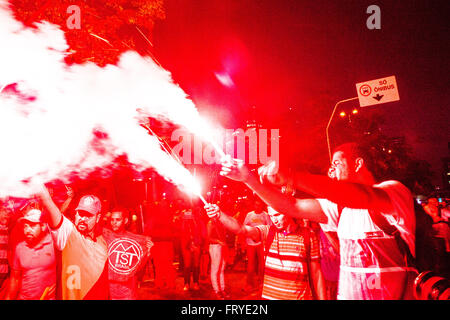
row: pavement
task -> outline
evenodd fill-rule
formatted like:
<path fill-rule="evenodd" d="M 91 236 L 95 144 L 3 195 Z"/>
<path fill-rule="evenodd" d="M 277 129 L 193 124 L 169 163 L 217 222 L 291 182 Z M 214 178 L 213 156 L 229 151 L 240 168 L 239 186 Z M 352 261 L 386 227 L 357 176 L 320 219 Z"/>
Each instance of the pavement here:
<path fill-rule="evenodd" d="M 138 290 L 138 300 L 217 300 L 212 289 L 209 273 L 200 277 L 199 286 L 199 290 L 193 290 L 192 285 L 190 290 L 184 292 L 184 282 L 182 274 L 179 269 L 178 263 L 173 263 L 177 273 L 174 290 L 155 288 L 153 272 L 150 264 L 140 282 Z M 225 290 L 228 295 L 227 300 L 258 300 L 260 295 L 258 288 L 248 288 L 246 285 L 246 267 L 244 261 L 240 261 L 231 268 L 227 267 L 225 271 Z"/>

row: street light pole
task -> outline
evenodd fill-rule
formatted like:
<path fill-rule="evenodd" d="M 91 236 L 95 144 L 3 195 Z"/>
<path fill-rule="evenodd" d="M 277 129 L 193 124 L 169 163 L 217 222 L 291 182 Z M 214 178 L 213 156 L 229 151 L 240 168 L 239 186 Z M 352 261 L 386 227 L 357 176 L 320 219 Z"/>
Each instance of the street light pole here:
<path fill-rule="evenodd" d="M 329 135 L 329 128 L 334 115 L 337 108 L 340 104 L 358 99 L 358 97 L 355 97 L 343 100 L 342 100 L 336 103 L 336 104 L 329 119 L 326 129 L 326 133 L 328 149 L 329 155 L 330 163 L 332 162 L 332 158 L 331 151 Z"/>

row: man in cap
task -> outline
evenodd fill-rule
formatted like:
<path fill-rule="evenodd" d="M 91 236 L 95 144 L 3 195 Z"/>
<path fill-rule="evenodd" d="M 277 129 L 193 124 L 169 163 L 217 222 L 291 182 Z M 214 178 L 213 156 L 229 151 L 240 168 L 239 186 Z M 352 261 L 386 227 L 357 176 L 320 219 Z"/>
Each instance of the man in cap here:
<path fill-rule="evenodd" d="M 75 210 L 74 222 L 71 221 L 62 214 L 51 198 L 46 188 L 43 188 L 39 195 L 42 201 L 44 206 L 49 212 L 48 223 L 57 249 L 62 251 L 61 284 L 63 300 L 102 300 L 109 299 L 107 257 L 107 243 L 97 229 L 97 224 L 101 217 L 101 202 L 95 195 L 86 195 L 81 198 L 78 205 Z"/>
<path fill-rule="evenodd" d="M 41 211 L 37 209 L 30 209 L 18 221 L 23 229 L 23 233 L 25 240 L 17 244 L 14 253 L 11 275 L 8 290 L 5 298 L 8 300 L 12 299 L 25 300 L 36 300 L 41 298 L 45 292 L 46 298 L 54 300 L 55 296 L 56 278 L 56 263 L 55 252 L 52 238 L 42 217 Z"/>

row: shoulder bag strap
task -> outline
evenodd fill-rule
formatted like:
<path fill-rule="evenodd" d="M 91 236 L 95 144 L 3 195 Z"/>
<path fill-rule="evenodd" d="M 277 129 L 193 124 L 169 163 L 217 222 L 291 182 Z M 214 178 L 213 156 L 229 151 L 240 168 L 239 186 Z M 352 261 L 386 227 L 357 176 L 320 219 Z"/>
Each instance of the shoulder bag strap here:
<path fill-rule="evenodd" d="M 410 251 L 408 246 L 401 236 L 399 230 L 395 226 L 391 225 L 381 213 L 376 212 L 372 210 L 368 210 L 370 216 L 373 222 L 386 234 L 395 238 L 400 250 L 404 253 L 406 260 L 407 266 L 414 266 L 414 259 Z"/>
<path fill-rule="evenodd" d="M 415 267 L 415 260 L 410 251 L 408 246 L 401 236 L 399 230 L 395 226 L 391 225 L 381 213 L 372 210 L 368 210 L 370 216 L 373 222 L 386 234 L 394 237 L 396 241 L 400 251 L 403 253 L 405 261 L 406 267 Z M 406 294 L 408 290 L 409 277 L 408 270 L 405 275 L 404 287 L 401 296 L 401 300 L 405 299 Z"/>

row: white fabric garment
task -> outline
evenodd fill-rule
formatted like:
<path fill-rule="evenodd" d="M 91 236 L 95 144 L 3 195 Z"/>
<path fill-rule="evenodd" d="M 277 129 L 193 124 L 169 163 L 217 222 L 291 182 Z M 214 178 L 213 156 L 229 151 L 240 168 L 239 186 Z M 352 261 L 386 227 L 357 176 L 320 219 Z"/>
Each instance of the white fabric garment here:
<path fill-rule="evenodd" d="M 407 268 L 404 255 L 399 249 L 395 238 L 385 234 L 372 220 L 367 209 L 361 209 L 343 208 L 340 218 L 337 204 L 325 199 L 318 199 L 323 211 L 328 218 L 328 224 L 321 224 L 324 230 L 337 232 L 340 244 L 340 264 L 338 299 L 347 300 L 363 300 L 400 299 L 404 289 Z M 412 197 L 410 191 L 398 181 L 386 181 L 373 186 L 384 190 L 388 195 L 394 207 L 394 214 L 381 213 L 388 222 L 396 227 L 409 247 L 412 254 L 415 255 L 415 217 Z"/>

